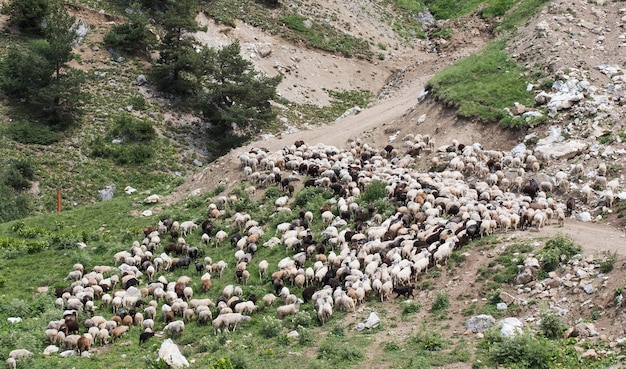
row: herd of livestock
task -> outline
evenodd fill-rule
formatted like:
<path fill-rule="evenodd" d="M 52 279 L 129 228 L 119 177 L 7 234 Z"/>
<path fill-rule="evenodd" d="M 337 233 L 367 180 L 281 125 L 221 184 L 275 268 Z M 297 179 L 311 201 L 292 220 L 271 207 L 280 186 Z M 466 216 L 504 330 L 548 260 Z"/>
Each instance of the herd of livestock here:
<path fill-rule="evenodd" d="M 251 197 L 263 187 L 276 186 L 285 194 L 275 200 L 275 211 L 291 215 L 291 220 L 269 230 L 246 213 L 227 212 L 236 196 L 220 196 L 208 207 L 205 221 L 162 219 L 159 223 L 144 229 L 145 238 L 134 242 L 132 246 L 115 254 L 115 266 L 94 266 L 88 270 L 78 263 L 67 275 L 68 287 L 57 291 L 57 306 L 65 310 L 58 320 L 49 322 L 45 333 L 51 344 L 84 353 L 97 344 L 106 344 L 121 338 L 134 324 L 141 327 L 140 344 L 159 331 L 172 336 L 183 334 L 186 324 L 211 324 L 215 334 L 228 332 L 247 320 L 260 306 L 275 309 L 277 318 L 283 319 L 298 312 L 302 304 L 313 304 L 320 324 L 328 322 L 335 310 L 353 311 L 371 297 L 384 301 L 400 295 L 411 296 L 417 279 L 431 268 L 446 263 L 450 255 L 472 239 L 493 233 L 563 223 L 579 204 L 602 200 L 609 208 L 620 182 L 604 180 L 600 199 L 595 198 L 594 183 L 580 185 L 574 198 L 570 193 L 570 181 L 580 178 L 583 167 L 574 165 L 541 181 L 534 180 L 544 161 L 528 150 L 514 155 L 509 152 L 483 149 L 480 144 L 464 145 L 457 142 L 437 149 L 429 136 L 411 135 L 402 138 L 400 147 L 388 146 L 379 150 L 354 140 L 346 150 L 319 144 L 310 146 L 301 141 L 275 152 L 255 148 L 239 155 L 243 175 L 250 186 L 245 190 Z M 320 187 L 333 195 L 322 208 L 289 209 L 295 187 Z M 374 182 L 384 183 L 386 200 L 394 205 L 395 211 L 387 215 L 373 204 L 360 201 L 361 194 Z M 274 266 L 254 255 L 263 248 L 284 248 L 286 256 Z M 269 292 L 264 297 L 245 293 L 253 269 Z M 235 279 L 221 291 L 212 290 L 212 278 L 228 278 L 222 274 L 229 265 L 235 270 Z M 211 247 L 232 247 L 233 258 L 213 261 L 208 255 Z M 431 170 L 421 172 L 414 169 L 425 153 L 429 153 Z M 173 270 L 182 268 L 196 272 L 197 277 L 174 277 Z M 186 241 L 190 236 L 199 239 L 205 245 L 192 246 Z M 595 168 L 598 177 L 606 177 L 606 164 Z M 230 234 L 214 225 L 231 222 Z M 312 223 L 322 224 L 320 233 L 312 230 Z"/>

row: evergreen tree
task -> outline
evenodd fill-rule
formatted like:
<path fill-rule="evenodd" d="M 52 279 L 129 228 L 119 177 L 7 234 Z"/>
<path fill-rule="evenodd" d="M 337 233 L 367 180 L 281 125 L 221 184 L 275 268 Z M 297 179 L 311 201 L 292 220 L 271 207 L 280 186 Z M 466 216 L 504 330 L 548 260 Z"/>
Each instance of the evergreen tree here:
<path fill-rule="evenodd" d="M 71 44 L 76 36 L 73 26 L 75 18 L 69 15 L 66 10 L 57 4 L 51 7 L 50 12 L 45 18 L 42 30 L 45 39 L 31 41 L 25 51 L 21 51 L 15 48 L 11 49 L 8 54 L 0 63 L 0 88 L 9 96 L 21 99 L 28 107 L 30 111 L 39 114 L 51 124 L 67 123 L 77 114 L 81 100 L 87 96 L 80 92 L 80 86 L 84 79 L 83 75 L 80 71 L 70 68 L 67 64 L 73 57 Z"/>
<path fill-rule="evenodd" d="M 256 132 L 266 127 L 268 123 L 275 119 L 276 115 L 271 108 L 270 101 L 276 97 L 276 88 L 282 79 L 280 75 L 271 78 L 261 74 L 255 70 L 253 64 L 240 55 L 240 46 L 237 41 L 217 51 L 211 48 L 205 47 L 200 54 L 202 59 L 202 72 L 201 81 L 202 89 L 196 92 L 196 106 L 209 121 L 213 127 L 217 127 L 219 131 L 238 133 L 244 135 Z"/>
<path fill-rule="evenodd" d="M 156 37 L 152 34 L 148 28 L 148 19 L 141 9 L 138 3 L 133 3 L 130 8 L 131 10 L 128 16 L 128 22 L 120 24 L 113 25 L 104 37 L 104 42 L 107 47 L 117 49 L 129 53 L 144 52 L 150 49 L 156 42 Z"/>
<path fill-rule="evenodd" d="M 155 81 L 161 90 L 186 95 L 197 88 L 197 81 L 193 78 L 197 73 L 197 58 L 195 49 L 198 45 L 191 33 L 198 31 L 200 28 L 195 20 L 196 3 L 191 0 L 170 0 L 167 4 L 167 8 L 161 15 L 161 24 L 165 32 L 161 43 L 158 48 L 159 57 L 153 65 L 152 73 Z"/>
<path fill-rule="evenodd" d="M 41 33 L 42 29 L 42 25 L 45 17 L 50 11 L 50 0 L 12 0 L 5 10 L 5 13 L 9 15 L 11 24 L 18 26 L 22 31 L 34 33 Z"/>

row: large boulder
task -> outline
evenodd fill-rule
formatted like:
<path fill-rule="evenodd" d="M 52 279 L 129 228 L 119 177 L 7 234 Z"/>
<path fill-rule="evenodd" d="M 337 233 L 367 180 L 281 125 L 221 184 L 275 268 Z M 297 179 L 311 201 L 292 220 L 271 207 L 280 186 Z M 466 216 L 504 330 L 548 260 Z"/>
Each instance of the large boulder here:
<path fill-rule="evenodd" d="M 187 367 L 190 365 L 186 358 L 183 356 L 178 347 L 172 340 L 168 338 L 162 344 L 159 350 L 159 359 L 164 361 L 169 366 L 176 369 L 181 368 Z"/>
<path fill-rule="evenodd" d="M 465 325 L 467 330 L 469 330 L 475 333 L 483 333 L 489 328 L 494 325 L 496 322 L 494 317 L 490 315 L 483 314 L 483 315 L 474 316 L 467 321 Z"/>
<path fill-rule="evenodd" d="M 515 336 L 515 335 L 523 333 L 522 328 L 524 323 L 517 318 L 513 317 L 509 317 L 501 320 L 499 325 L 500 327 L 500 332 L 501 336 L 508 337 Z"/>

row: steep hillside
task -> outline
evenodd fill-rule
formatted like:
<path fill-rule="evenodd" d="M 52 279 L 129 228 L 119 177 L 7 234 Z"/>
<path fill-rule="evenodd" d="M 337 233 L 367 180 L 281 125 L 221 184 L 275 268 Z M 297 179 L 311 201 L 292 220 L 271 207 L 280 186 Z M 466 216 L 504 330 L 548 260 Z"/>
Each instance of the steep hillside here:
<path fill-rule="evenodd" d="M 552 114 L 538 125 L 505 129 L 497 124 L 458 118 L 455 108 L 437 101 L 423 91 L 429 78 L 452 63 L 479 50 L 495 38 L 494 25 L 474 14 L 437 24 L 451 31 L 451 38 L 423 38 L 395 32 L 391 8 L 374 1 L 301 1 L 291 4 L 306 20 L 326 22 L 350 35 L 367 40 L 376 50 L 372 59 L 348 57 L 311 48 L 234 19 L 234 27 L 216 22 L 200 12 L 196 19 L 208 29 L 194 35 L 206 45 L 221 46 L 238 39 L 243 55 L 268 75 L 283 74 L 278 90 L 288 104 L 276 102 L 282 127 L 209 163 L 198 119 L 171 109 L 172 104 L 149 84 L 138 86 L 135 79 L 148 68 L 147 60 L 122 61 L 101 47 L 102 35 L 121 17 L 84 6 L 71 11 L 91 26 L 84 44 L 74 50 L 81 56 L 73 65 L 91 74 L 90 87 L 96 97 L 87 124 L 49 151 L 45 148 L 8 143 L 0 149 L 3 154 L 40 157 L 47 189 L 39 193 L 43 210 L 52 210 L 54 184 L 66 181 L 63 204 L 76 203 L 59 217 L 43 216 L 1 227 L 0 289 L 6 301 L 0 302 L 2 354 L 19 347 L 35 351 L 34 357 L 18 363 L 18 367 L 159 367 L 154 361 L 164 337 L 171 336 L 193 367 L 217 367 L 216 360 L 228 355 L 236 368 L 276 367 L 338 368 L 363 366 L 381 368 L 484 368 L 490 365 L 482 361 L 499 342 L 492 332 L 472 332 L 464 323 L 478 314 L 487 313 L 497 318 L 519 318 L 526 331 L 540 336 L 546 311 L 558 317 L 570 338 L 553 343 L 542 338 L 540 345 L 550 343 L 552 367 L 623 367 L 626 314 L 617 299 L 626 297 L 624 275 L 626 268 L 626 116 L 625 111 L 626 9 L 623 2 L 581 1 L 548 4 L 542 12 L 506 39 L 509 53 L 543 84 L 529 87 L 529 94 L 570 103 L 550 110 L 540 97 L 536 106 L 510 106 L 512 116 L 536 111 Z M 216 213 L 210 242 L 196 228 L 185 239 L 213 260 L 197 259 L 208 264 L 224 259 L 229 265 L 222 277 L 213 269 L 213 286 L 205 291 L 195 268 L 156 272 L 170 282 L 188 274 L 196 297 L 217 300 L 227 285 L 241 285 L 245 297 L 275 292 L 269 275 L 259 276 L 257 263 L 262 259 L 270 260 L 270 273 L 278 271 L 279 260 L 294 255 L 281 246 L 260 247 L 249 266 L 252 275 L 246 285 L 236 276 L 235 247 L 215 243 L 218 228 L 237 233 L 236 214 L 245 210 L 263 222 L 259 246 L 278 234 L 275 225 L 300 218 L 295 207 L 292 215 L 275 207 L 276 198 L 287 194 L 278 184 L 257 182 L 244 173 L 241 156 L 253 153 L 295 153 L 298 140 L 311 150 L 331 146 L 332 153 L 362 147 L 380 155 L 380 160 L 350 162 L 359 169 L 380 165 L 380 171 L 370 170 L 375 178 L 428 178 L 439 184 L 450 175 L 469 192 L 483 187 L 497 173 L 481 157 L 484 172 L 467 169 L 453 175 L 452 159 L 489 151 L 502 159 L 502 178 L 494 179 L 507 192 L 497 197 L 498 186 L 490 185 L 495 198 L 479 201 L 491 209 L 509 207 L 511 202 L 531 203 L 514 184 L 517 177 L 557 185 L 557 173 L 564 173 L 568 184 L 545 192 L 555 208 L 564 208 L 569 197 L 575 200 L 573 212 L 561 225 L 551 218 L 547 225 L 485 234 L 454 253 L 446 266 L 433 266 L 415 277 L 413 296 L 394 294 L 382 303 L 377 293 L 351 311 L 336 311 L 329 322 L 322 326 L 311 303 L 302 308 L 305 314 L 276 323 L 277 306 L 262 306 L 233 332 L 214 334 L 212 327 L 188 320 L 184 335 L 166 335 L 164 318 L 157 312 L 155 337 L 140 345 L 138 326 L 116 342 L 93 345 L 87 358 L 42 353 L 47 344 L 45 328 L 47 321 L 60 318 L 64 308 L 55 305 L 53 288 L 71 285 L 70 271 L 80 263 L 89 269 L 116 263 L 112 255 L 143 239 L 145 229 L 168 217 L 181 221 L 206 219 L 208 203 L 218 203 L 218 196 L 238 196 L 239 200 Z M 156 166 L 147 168 L 112 168 L 89 156 L 93 139 L 107 130 L 112 115 L 121 110 L 155 121 L 158 134 Z M 329 106 L 330 90 L 362 90 L 372 92 L 374 100 L 327 124 L 311 124 L 301 119 L 306 105 Z M 329 191 L 304 189 L 308 176 L 293 168 L 282 169 L 283 178 L 292 178 L 295 192 L 286 202 L 313 211 L 313 238 L 322 239 L 321 205 L 340 201 Z M 563 236 L 582 247 L 579 255 L 555 256 L 558 267 L 551 271 L 536 267 L 531 279 L 518 279 L 518 265 L 545 262 L 544 246 Z M 402 202 L 388 194 L 377 199 L 378 212 L 390 218 L 404 209 L 394 207 Z M 98 201 L 97 190 L 113 182 L 118 186 L 113 201 Z M 381 319 L 380 327 L 364 331 L 354 329 L 374 311 Z M 419 134 L 435 143 L 417 154 L 408 154 Z M 148 107 L 142 111 L 129 106 L 129 99 L 142 96 Z M 424 231 L 426 221 L 408 226 L 407 238 Z M 110 316 L 111 308 L 96 298 L 97 314 Z M 537 169 L 530 159 L 514 167 L 513 155 L 536 157 Z M 435 221 L 450 226 L 452 214 L 444 214 Z M 17 314 L 25 320 L 11 326 L 6 319 Z M 162 233 L 162 246 L 179 239 Z M 141 274 L 138 287 L 146 287 L 151 278 Z M 157 204 L 145 201 L 149 194 L 161 195 Z M 465 154 L 458 144 L 473 147 L 477 150 Z M 138 190 L 127 195 L 120 190 L 128 185 Z M 304 288 L 288 285 L 300 297 Z M 531 363 L 518 362 L 518 367 L 536 368 Z M 267 167 L 256 172 L 260 176 L 273 171 Z M 345 227 L 363 226 L 352 219 Z M 47 265 L 34 274 L 33 265 Z M 349 243 L 355 252 L 364 245 Z"/>

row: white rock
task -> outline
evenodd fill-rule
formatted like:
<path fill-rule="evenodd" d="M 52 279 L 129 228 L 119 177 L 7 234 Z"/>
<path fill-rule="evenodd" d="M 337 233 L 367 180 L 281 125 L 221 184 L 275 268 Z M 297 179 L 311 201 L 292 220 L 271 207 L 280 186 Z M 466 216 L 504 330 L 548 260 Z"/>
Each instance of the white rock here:
<path fill-rule="evenodd" d="M 378 326 L 379 326 L 380 322 L 381 322 L 379 318 L 375 312 L 371 312 L 366 322 L 365 323 L 365 327 L 369 329 L 370 328 L 374 328 Z"/>
<path fill-rule="evenodd" d="M 137 190 L 134 188 L 130 186 L 126 186 L 124 189 L 124 192 L 128 195 L 130 195 L 136 192 Z"/>
<path fill-rule="evenodd" d="M 505 337 L 510 337 L 524 332 L 522 330 L 523 324 L 518 318 L 513 317 L 509 317 L 501 320 L 500 325 L 501 329 L 500 330 L 500 334 Z"/>
<path fill-rule="evenodd" d="M 59 349 L 57 346 L 53 345 L 49 345 L 44 349 L 43 354 L 48 356 L 59 351 Z"/>
<path fill-rule="evenodd" d="M 185 357 L 181 353 L 176 344 L 169 338 L 162 343 L 158 353 L 159 359 L 165 361 L 170 367 L 175 368 L 179 368 L 188 367 L 189 363 Z"/>
<path fill-rule="evenodd" d="M 59 356 L 63 358 L 72 356 L 76 356 L 76 351 L 72 350 L 67 350 L 60 353 Z"/>
<path fill-rule="evenodd" d="M 576 218 L 578 221 L 587 222 L 593 221 L 590 213 L 585 211 L 578 214 Z"/>

